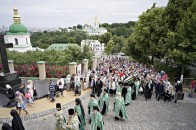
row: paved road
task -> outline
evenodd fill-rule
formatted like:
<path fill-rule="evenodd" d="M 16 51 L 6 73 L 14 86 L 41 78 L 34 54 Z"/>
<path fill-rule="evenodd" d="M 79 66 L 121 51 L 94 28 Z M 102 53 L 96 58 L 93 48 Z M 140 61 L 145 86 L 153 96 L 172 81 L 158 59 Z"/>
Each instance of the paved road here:
<path fill-rule="evenodd" d="M 172 102 L 170 102 L 156 101 L 154 98 L 148 101 L 145 101 L 143 96 L 139 96 L 136 101 L 132 101 L 131 105 L 127 106 L 126 108 L 129 118 L 127 121 L 114 121 L 114 118 L 112 110 L 113 104 L 113 97 L 110 97 L 110 104 L 109 113 L 105 116 L 103 116 L 105 124 L 105 130 L 196 130 L 196 98 L 189 98 L 185 95 L 185 100 L 177 102 L 177 105 Z M 37 119 L 31 120 L 24 122 L 25 128 L 28 130 L 55 130 L 54 126 L 55 122 L 55 118 L 51 113 L 50 115 Z M 82 101 L 85 108 L 86 114 L 87 112 L 87 105 L 89 98 L 87 98 Z M 67 111 L 68 107 L 64 111 L 65 115 L 67 115 Z M 89 125 L 87 125 L 85 129 L 85 130 L 89 130 Z M 74 106 L 74 104 L 71 104 L 70 107 Z M 88 117 L 86 117 L 86 120 L 88 120 Z"/>

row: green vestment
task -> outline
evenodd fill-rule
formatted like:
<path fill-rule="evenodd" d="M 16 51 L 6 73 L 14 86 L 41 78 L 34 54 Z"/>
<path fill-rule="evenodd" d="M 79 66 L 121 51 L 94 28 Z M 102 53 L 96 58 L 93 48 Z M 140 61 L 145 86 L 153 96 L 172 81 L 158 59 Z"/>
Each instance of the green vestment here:
<path fill-rule="evenodd" d="M 105 93 L 105 96 L 103 93 L 102 91 L 102 95 L 101 93 L 99 100 L 100 111 L 102 111 L 104 106 L 104 101 L 106 105 L 106 108 L 105 113 L 109 112 L 108 111 L 109 103 L 109 98 L 107 93 Z"/>
<path fill-rule="evenodd" d="M 59 111 L 55 111 L 55 114 L 54 114 L 56 118 L 56 126 L 55 130 L 65 130 L 64 127 L 64 126 L 66 122 L 66 120 L 63 114 L 63 111 L 61 110 Z"/>
<path fill-rule="evenodd" d="M 86 125 L 85 118 L 82 114 L 81 108 L 80 105 L 76 105 L 74 108 L 76 113 L 77 113 L 78 117 L 80 120 L 80 130 L 84 130 L 84 126 Z"/>
<path fill-rule="evenodd" d="M 90 112 L 89 116 L 91 114 L 93 110 L 93 106 L 97 106 L 98 108 L 98 103 L 96 99 L 94 98 L 90 100 L 88 104 L 88 108 L 90 108 Z"/>
<path fill-rule="evenodd" d="M 139 89 L 140 83 L 141 82 L 137 81 L 135 82 L 136 90 L 136 96 L 138 96 Z"/>
<path fill-rule="evenodd" d="M 99 126 L 100 130 L 104 130 L 104 126 L 102 117 L 101 113 L 97 111 L 95 114 L 93 111 L 93 114 L 92 112 L 90 116 L 91 122 L 90 130 L 97 130 L 97 126 L 98 128 Z"/>
<path fill-rule="evenodd" d="M 122 92 L 122 87 L 118 86 L 116 90 L 116 93 L 120 92 L 121 94 Z"/>
<path fill-rule="evenodd" d="M 116 96 L 114 100 L 114 107 L 115 117 L 119 117 L 120 111 L 122 112 L 122 119 L 128 119 L 125 108 L 125 104 L 124 99 L 125 98 Z"/>
<path fill-rule="evenodd" d="M 133 94 L 132 89 L 130 86 L 127 90 L 126 96 L 125 99 L 125 104 L 129 103 L 130 104 L 132 100 L 132 92 Z"/>

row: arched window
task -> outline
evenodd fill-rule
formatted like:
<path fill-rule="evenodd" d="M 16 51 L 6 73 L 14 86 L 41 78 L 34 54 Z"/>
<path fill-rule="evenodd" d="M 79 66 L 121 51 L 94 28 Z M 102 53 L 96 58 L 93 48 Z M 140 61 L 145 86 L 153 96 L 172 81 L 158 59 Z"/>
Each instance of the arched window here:
<path fill-rule="evenodd" d="M 26 43 L 28 46 L 28 39 L 26 37 Z"/>
<path fill-rule="evenodd" d="M 13 39 L 15 40 L 15 45 L 18 45 L 18 39 L 17 38 Z"/>

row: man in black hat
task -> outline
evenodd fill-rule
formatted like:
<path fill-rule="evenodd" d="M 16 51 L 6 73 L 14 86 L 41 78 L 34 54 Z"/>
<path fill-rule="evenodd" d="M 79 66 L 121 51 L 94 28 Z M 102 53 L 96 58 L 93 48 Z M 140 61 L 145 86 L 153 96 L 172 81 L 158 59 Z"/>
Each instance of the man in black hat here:
<path fill-rule="evenodd" d="M 99 97 L 102 92 L 103 83 L 100 79 L 99 77 L 98 80 L 96 82 L 97 96 Z"/>
<path fill-rule="evenodd" d="M 69 117 L 67 121 L 66 130 L 79 130 L 79 124 L 80 124 L 77 114 L 75 114 L 75 110 L 72 108 L 68 110 Z"/>
<path fill-rule="evenodd" d="M 93 112 L 90 116 L 90 125 L 91 123 L 90 129 L 93 130 L 104 130 L 104 125 L 101 113 L 99 112 L 99 108 L 97 106 L 93 106 Z"/>

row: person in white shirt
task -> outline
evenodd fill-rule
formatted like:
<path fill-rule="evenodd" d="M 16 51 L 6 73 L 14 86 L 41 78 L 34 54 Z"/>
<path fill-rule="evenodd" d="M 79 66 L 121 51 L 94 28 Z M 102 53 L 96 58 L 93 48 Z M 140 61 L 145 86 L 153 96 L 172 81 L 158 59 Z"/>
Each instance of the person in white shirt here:
<path fill-rule="evenodd" d="M 116 95 L 116 86 L 115 79 L 111 78 L 109 86 L 110 94 L 113 95 L 111 96 Z"/>
<path fill-rule="evenodd" d="M 29 91 L 33 97 L 34 92 L 33 87 L 33 81 L 32 80 L 28 80 L 27 83 L 27 87 L 29 90 Z"/>
<path fill-rule="evenodd" d="M 60 93 L 61 91 L 61 96 L 64 97 L 63 93 L 64 89 L 64 79 L 63 78 L 59 76 L 57 82 L 57 86 L 58 86 Z"/>

